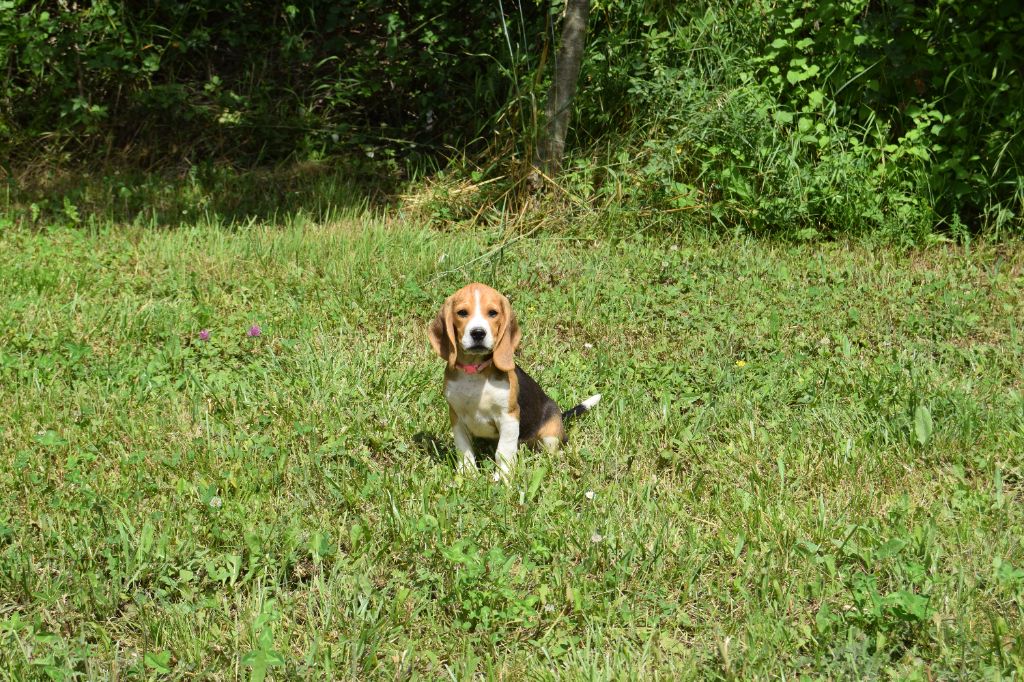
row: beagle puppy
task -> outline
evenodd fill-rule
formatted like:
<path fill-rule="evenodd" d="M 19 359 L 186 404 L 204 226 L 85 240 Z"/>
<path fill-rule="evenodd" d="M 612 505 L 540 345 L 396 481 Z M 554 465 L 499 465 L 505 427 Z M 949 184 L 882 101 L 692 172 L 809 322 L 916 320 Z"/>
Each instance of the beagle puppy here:
<path fill-rule="evenodd" d="M 495 477 L 507 480 L 516 463 L 519 444 L 541 445 L 551 452 L 556 451 L 566 440 L 564 421 L 585 412 L 598 403 L 601 394 L 595 395 L 563 413 L 557 405 L 526 372 L 516 365 L 513 355 L 521 340 L 521 332 L 507 298 L 489 286 L 475 282 L 459 290 L 447 299 L 429 329 L 429 339 L 434 351 L 447 362 L 444 387 L 455 445 L 460 458 L 459 471 L 476 470 L 476 462 L 472 441 L 473 437 L 497 441 Z"/>

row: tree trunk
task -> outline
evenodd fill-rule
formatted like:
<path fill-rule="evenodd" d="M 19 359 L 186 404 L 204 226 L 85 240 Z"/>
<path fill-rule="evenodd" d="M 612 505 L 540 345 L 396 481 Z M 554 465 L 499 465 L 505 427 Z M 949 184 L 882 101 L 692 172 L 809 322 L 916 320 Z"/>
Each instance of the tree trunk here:
<path fill-rule="evenodd" d="M 545 125 L 536 149 L 535 166 L 549 177 L 555 177 L 560 169 L 564 152 L 565 139 L 569 124 L 572 101 L 575 93 L 583 57 L 590 0 L 566 0 L 566 8 L 561 35 L 561 43 L 555 59 L 553 80 L 547 96 L 545 111 Z"/>

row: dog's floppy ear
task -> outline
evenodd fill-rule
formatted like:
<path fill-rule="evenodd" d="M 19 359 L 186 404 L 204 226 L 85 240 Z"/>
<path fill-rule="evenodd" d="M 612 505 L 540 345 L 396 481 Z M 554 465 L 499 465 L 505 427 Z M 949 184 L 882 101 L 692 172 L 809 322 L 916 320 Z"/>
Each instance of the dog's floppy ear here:
<path fill-rule="evenodd" d="M 521 334 L 515 314 L 507 298 L 501 296 L 500 305 L 502 309 L 502 324 L 493 353 L 493 362 L 496 368 L 504 372 L 510 372 L 515 370 L 514 352 L 518 347 L 521 340 Z"/>
<path fill-rule="evenodd" d="M 450 299 L 445 301 L 437 316 L 431 324 L 428 333 L 431 345 L 436 353 L 447 362 L 450 370 L 455 367 L 457 352 L 454 336 L 454 324 Z"/>

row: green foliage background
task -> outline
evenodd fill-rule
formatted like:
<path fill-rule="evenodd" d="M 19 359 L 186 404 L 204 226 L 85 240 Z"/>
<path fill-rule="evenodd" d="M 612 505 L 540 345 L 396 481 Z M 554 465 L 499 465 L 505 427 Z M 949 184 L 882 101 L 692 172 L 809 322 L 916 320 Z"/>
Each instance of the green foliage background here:
<path fill-rule="evenodd" d="M 311 1 L 295 3 L 205 0 L 180 3 L 142 2 L 0 2 L 0 51 L 8 77 L 2 89 L 2 131 L 6 145 L 29 153 L 41 138 L 50 147 L 82 155 L 121 149 L 151 162 L 222 156 L 237 162 L 272 161 L 291 156 L 310 158 L 374 140 L 408 148 L 411 142 L 452 145 L 463 139 L 473 119 L 500 106 L 506 86 L 495 73 L 502 68 L 485 54 L 470 54 L 492 46 L 501 26 L 499 5 L 442 1 L 424 3 Z M 444 22 L 458 19 L 458 28 Z"/>
<path fill-rule="evenodd" d="M 694 218 L 713 230 L 750 230 L 803 238 L 862 231 L 913 240 L 937 232 L 1002 234 L 1022 232 L 1023 87 L 1024 19 L 1012 0 L 911 2 L 906 0 L 629 2 L 594 0 L 582 83 L 576 104 L 566 188 L 586 201 Z M 402 168 L 457 160 L 479 176 L 517 178 L 530 155 L 557 34 L 561 2 L 456 2 L 452 0 L 270 3 L 202 0 L 180 3 L 98 1 L 73 3 L 2 0 L 0 9 L 0 140 L 9 169 L 35 161 L 89 163 L 113 157 L 151 168 L 218 161 L 244 166 L 360 154 Z"/>

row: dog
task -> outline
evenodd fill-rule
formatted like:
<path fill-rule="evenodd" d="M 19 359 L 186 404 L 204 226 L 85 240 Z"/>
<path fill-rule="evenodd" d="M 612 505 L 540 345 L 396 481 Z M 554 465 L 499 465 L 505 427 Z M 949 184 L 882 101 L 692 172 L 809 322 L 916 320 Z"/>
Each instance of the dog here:
<path fill-rule="evenodd" d="M 432 348 L 446 363 L 444 387 L 455 445 L 459 458 L 458 467 L 459 473 L 476 470 L 473 437 L 497 441 L 495 479 L 507 480 L 514 469 L 519 445 L 542 446 L 549 452 L 555 452 L 566 442 L 565 421 L 591 409 L 602 398 L 599 393 L 564 412 L 514 360 L 514 354 L 522 338 L 516 317 L 507 298 L 491 287 L 478 283 L 472 283 L 457 291 L 446 300 L 430 326 L 428 334 Z"/>

